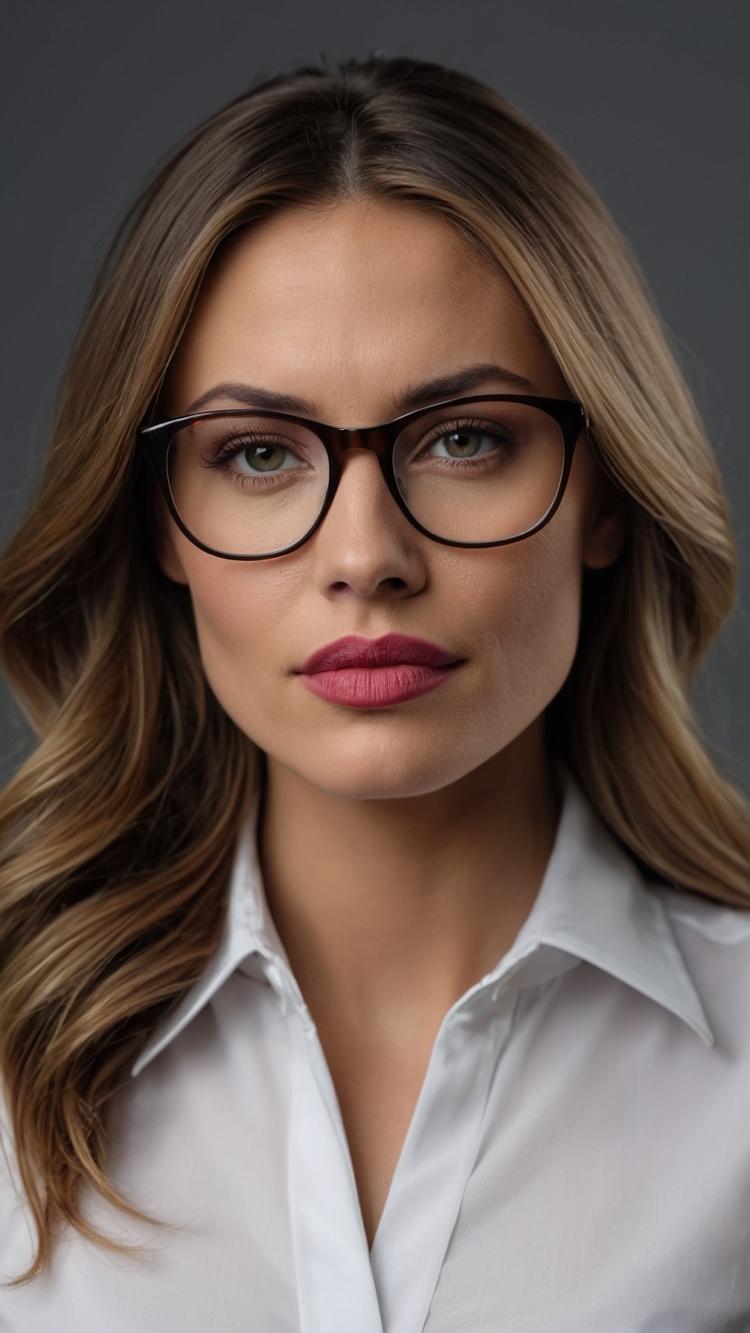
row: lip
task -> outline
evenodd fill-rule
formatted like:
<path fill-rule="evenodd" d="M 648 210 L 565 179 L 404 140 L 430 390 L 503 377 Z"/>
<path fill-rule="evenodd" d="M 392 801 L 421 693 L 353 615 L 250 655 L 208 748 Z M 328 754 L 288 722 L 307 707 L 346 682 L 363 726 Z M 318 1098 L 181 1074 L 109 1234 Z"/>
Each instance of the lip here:
<path fill-rule="evenodd" d="M 422 639 L 394 633 L 371 639 L 352 635 L 343 637 L 315 651 L 303 664 L 299 673 L 302 684 L 316 696 L 341 705 L 356 708 L 383 708 L 414 699 L 435 689 L 449 677 L 461 661 L 438 646 Z"/>

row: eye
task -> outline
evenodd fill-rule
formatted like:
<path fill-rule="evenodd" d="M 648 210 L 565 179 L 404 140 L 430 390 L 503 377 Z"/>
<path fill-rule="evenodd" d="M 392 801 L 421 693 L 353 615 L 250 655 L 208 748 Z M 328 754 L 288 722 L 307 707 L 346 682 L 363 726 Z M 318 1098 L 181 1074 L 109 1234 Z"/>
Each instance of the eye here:
<path fill-rule="evenodd" d="M 427 451 L 427 456 L 457 459 L 468 459 L 491 453 L 497 449 L 499 441 L 493 436 L 481 431 L 466 428 L 445 433 L 434 440 Z"/>
<path fill-rule="evenodd" d="M 239 471 L 247 473 L 269 473 L 285 470 L 299 466 L 299 460 L 287 447 L 271 442 L 258 442 L 243 446 L 234 454 L 231 461 Z"/>

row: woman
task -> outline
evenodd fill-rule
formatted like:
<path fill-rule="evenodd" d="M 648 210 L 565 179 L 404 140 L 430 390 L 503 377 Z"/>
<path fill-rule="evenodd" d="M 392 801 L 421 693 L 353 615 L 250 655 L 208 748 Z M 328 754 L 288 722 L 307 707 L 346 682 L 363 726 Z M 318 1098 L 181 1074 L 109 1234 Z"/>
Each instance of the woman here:
<path fill-rule="evenodd" d="M 749 992 L 750 828 L 746 806 L 705 757 L 689 711 L 690 678 L 732 604 L 734 551 L 716 464 L 631 260 L 601 205 L 562 154 L 492 91 L 443 68 L 397 59 L 279 77 L 232 104 L 185 141 L 132 210 L 92 300 L 70 364 L 41 490 L 1 567 L 4 666 L 41 739 L 4 797 L 0 1008 L 7 1109 L 2 1270 L 17 1281 L 0 1295 L 3 1329 L 63 1333 L 244 1329 L 345 1333 L 504 1329 L 591 1331 L 744 1329 L 750 1316 Z"/>

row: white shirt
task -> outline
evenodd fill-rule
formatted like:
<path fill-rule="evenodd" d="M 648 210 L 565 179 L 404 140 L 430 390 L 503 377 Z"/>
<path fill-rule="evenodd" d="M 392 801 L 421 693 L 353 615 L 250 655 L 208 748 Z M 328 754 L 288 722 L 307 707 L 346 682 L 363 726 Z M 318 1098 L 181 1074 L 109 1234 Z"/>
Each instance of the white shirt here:
<path fill-rule="evenodd" d="M 114 1115 L 112 1169 L 118 1184 L 135 1204 L 173 1225 L 160 1230 L 130 1221 L 93 1199 L 89 1212 L 111 1235 L 144 1245 L 138 1256 L 112 1255 L 71 1234 L 62 1236 L 50 1275 L 28 1287 L 0 1289 L 1 1333 L 420 1333 L 739 1333 L 750 1328 L 750 917 L 685 894 L 649 888 L 570 783 L 550 864 L 534 908 L 514 945 L 493 971 L 452 1006 L 440 1029 L 371 1253 L 368 1249 L 340 1112 L 319 1040 L 267 911 L 250 829 L 238 849 L 225 939 L 204 976 L 146 1047 Z M 28 1263 L 29 1241 L 24 1212 L 7 1180 L 0 1193 L 0 1271 L 11 1276 Z"/>

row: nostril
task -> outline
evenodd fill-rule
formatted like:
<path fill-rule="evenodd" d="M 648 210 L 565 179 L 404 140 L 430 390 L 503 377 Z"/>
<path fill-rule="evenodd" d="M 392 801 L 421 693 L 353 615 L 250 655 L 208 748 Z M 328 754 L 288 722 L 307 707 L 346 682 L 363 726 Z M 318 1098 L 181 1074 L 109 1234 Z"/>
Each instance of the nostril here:
<path fill-rule="evenodd" d="M 408 585 L 405 580 L 399 577 L 390 577 L 381 580 L 379 586 L 384 586 L 396 591 L 404 590 Z M 346 580 L 338 580 L 330 585 L 332 590 L 337 591 L 343 591 L 351 586 Z"/>

